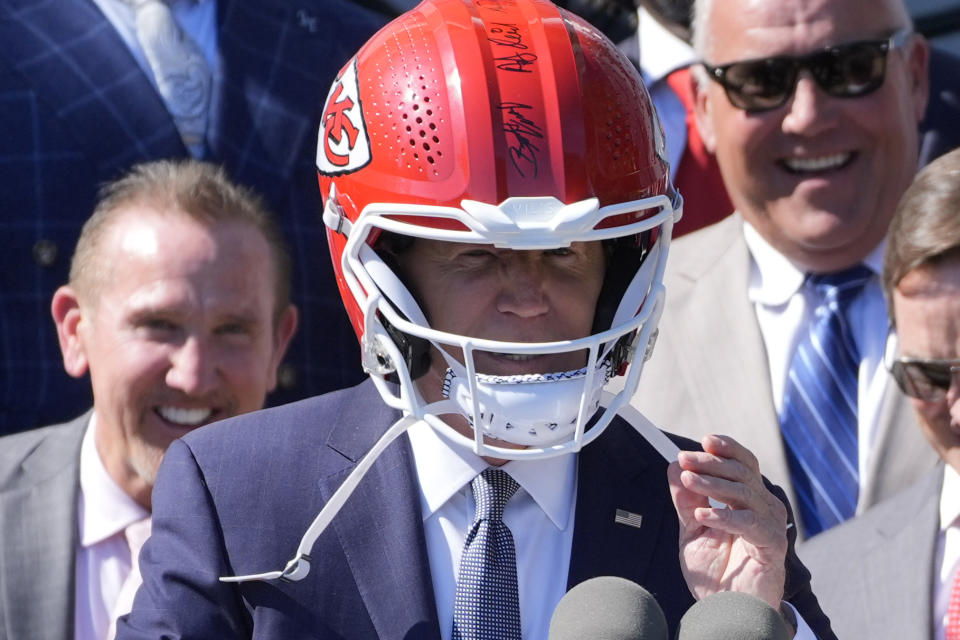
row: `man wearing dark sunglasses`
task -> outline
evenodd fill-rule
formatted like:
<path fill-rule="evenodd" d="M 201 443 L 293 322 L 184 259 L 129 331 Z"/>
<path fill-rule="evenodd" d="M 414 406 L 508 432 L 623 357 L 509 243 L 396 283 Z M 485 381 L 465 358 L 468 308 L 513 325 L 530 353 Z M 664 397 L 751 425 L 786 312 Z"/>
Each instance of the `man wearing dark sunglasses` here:
<path fill-rule="evenodd" d="M 960 631 L 960 615 L 950 612 L 960 600 L 960 409 L 960 150 L 956 150 L 929 164 L 906 193 L 890 226 L 883 268 L 883 286 L 892 318 L 886 361 L 905 395 L 910 397 L 923 434 L 943 462 L 910 487 L 841 526 L 808 542 L 802 554 L 814 577 L 813 585 L 839 637 L 882 639 L 955 639 Z"/>
<path fill-rule="evenodd" d="M 936 460 L 913 425 L 914 419 L 882 363 L 887 320 L 879 279 L 884 234 L 898 200 L 916 173 L 919 144 L 918 126 L 927 104 L 929 48 L 922 36 L 913 32 L 910 18 L 901 0 L 698 0 L 695 5 L 693 44 L 700 60 L 695 113 L 705 143 L 715 155 L 737 214 L 673 244 L 665 282 L 668 293 L 660 339 L 634 401 L 654 421 L 691 437 L 717 429 L 751 446 L 767 476 L 788 490 L 799 515 L 802 536 L 810 537 L 845 520 L 924 473 Z"/>

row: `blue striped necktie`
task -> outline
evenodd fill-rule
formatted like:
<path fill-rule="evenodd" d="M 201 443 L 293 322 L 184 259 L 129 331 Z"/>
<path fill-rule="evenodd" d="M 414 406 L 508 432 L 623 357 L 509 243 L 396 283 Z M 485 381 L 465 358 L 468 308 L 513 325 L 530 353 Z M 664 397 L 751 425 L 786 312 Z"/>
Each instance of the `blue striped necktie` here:
<path fill-rule="evenodd" d="M 807 536 L 812 536 L 853 516 L 856 509 L 859 485 L 858 454 L 858 395 L 857 374 L 861 358 L 845 312 L 852 301 L 873 274 L 866 266 L 858 265 L 843 271 L 809 276 L 805 284 L 812 289 L 818 302 L 807 332 L 800 338 L 788 372 L 780 418 L 780 423 L 793 485 L 796 493 L 802 523 Z"/>
<path fill-rule="evenodd" d="M 502 520 L 505 505 L 520 487 L 505 471 L 490 468 L 483 472 L 472 481 L 471 486 L 476 503 L 476 515 L 467 536 L 461 560 L 454 603 L 453 640 L 520 640 L 521 634 L 515 550 L 512 534 Z"/>

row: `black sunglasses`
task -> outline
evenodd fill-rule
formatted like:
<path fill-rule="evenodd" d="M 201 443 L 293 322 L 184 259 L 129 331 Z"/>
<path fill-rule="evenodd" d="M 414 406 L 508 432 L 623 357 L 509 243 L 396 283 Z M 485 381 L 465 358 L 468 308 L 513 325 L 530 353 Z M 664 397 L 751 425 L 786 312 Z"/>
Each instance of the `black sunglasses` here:
<path fill-rule="evenodd" d="M 832 97 L 847 98 L 862 96 L 875 91 L 883 84 L 886 68 L 887 54 L 890 50 L 903 46 L 913 31 L 905 27 L 885 39 L 859 41 L 836 45 L 799 57 L 782 56 L 754 59 L 715 66 L 702 62 L 710 78 L 722 85 L 732 106 L 751 112 L 770 110 L 782 106 L 793 94 L 801 68 L 809 70 L 820 88 Z"/>
<path fill-rule="evenodd" d="M 931 402 L 941 400 L 949 389 L 955 374 L 960 371 L 960 359 L 942 360 L 932 360 L 901 357 L 891 363 L 890 370 L 902 391 L 909 396 Z"/>

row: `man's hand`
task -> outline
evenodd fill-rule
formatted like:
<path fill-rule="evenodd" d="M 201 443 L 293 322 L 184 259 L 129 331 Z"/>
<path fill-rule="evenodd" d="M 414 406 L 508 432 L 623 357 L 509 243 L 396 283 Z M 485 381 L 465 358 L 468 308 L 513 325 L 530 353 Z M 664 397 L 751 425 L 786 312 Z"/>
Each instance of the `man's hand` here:
<path fill-rule="evenodd" d="M 710 435 L 702 439 L 703 452 L 679 452 L 678 461 L 668 467 L 668 476 L 672 497 L 680 522 L 680 563 L 690 591 L 698 600 L 718 591 L 740 591 L 759 597 L 776 609 L 781 605 L 785 579 L 785 559 L 787 548 L 787 512 L 785 506 L 763 484 L 757 460 L 751 452 L 729 437 Z M 709 506 L 708 497 L 724 503 L 729 507 L 720 509 Z"/>

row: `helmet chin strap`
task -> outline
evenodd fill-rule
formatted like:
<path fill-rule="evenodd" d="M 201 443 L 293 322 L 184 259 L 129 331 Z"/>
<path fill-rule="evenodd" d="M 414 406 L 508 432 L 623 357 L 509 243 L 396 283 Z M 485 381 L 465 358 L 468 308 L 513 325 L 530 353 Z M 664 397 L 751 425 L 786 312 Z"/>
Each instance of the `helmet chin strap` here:
<path fill-rule="evenodd" d="M 295 581 L 303 580 L 309 574 L 312 550 L 316 541 L 339 512 L 362 479 L 385 449 L 398 437 L 418 421 L 414 416 L 405 415 L 391 426 L 360 461 L 355 468 L 334 493 L 315 518 L 304 534 L 294 556 L 283 569 L 256 574 L 237 576 L 223 576 L 218 579 L 225 583 L 239 583 L 276 580 Z M 630 424 L 669 462 L 676 461 L 679 449 L 666 435 L 629 404 L 624 404 L 618 410 L 618 415 Z M 603 392 L 603 403 L 606 407 L 614 398 L 613 394 Z M 710 498 L 710 505 L 715 508 L 722 508 L 726 506 Z"/>
<path fill-rule="evenodd" d="M 304 534 L 294 556 L 283 569 L 250 575 L 221 577 L 220 581 L 228 583 L 281 580 L 296 581 L 304 579 L 310 571 L 311 552 L 316 541 L 344 505 L 349 497 L 380 455 L 395 439 L 421 419 L 437 432 L 454 441 L 470 445 L 475 444 L 445 424 L 438 416 L 446 414 L 462 412 L 453 400 L 445 399 L 420 408 L 423 418 L 418 418 L 405 410 L 405 415 L 389 427 L 334 493 L 315 518 Z M 627 397 L 622 393 L 616 395 L 601 391 L 602 405 L 607 408 L 596 427 L 601 432 L 613 417 L 611 410 L 629 423 L 669 462 L 676 461 L 679 449 L 674 443 L 627 402 Z M 642 357 L 628 375 L 628 386 L 634 388 L 642 366 Z M 557 454 L 576 451 L 570 447 L 556 446 Z M 645 330 L 636 338 L 645 342 L 649 339 L 649 330 Z M 385 349 L 392 352 L 397 348 L 389 342 L 384 342 Z M 585 374 L 589 378 L 606 375 L 605 368 L 602 372 L 594 371 L 592 376 Z M 710 499 L 710 504 L 715 508 L 724 508 L 723 504 Z M 511 452 L 519 455 L 510 459 L 522 459 L 523 449 Z M 534 382 L 538 389 L 540 384 L 558 384 L 555 382 Z M 381 386 L 383 382 L 374 376 L 374 382 Z M 492 453 L 497 454 L 498 448 L 494 447 Z"/>
<path fill-rule="evenodd" d="M 360 461 L 355 468 L 334 493 L 315 518 L 303 536 L 294 557 L 289 561 L 284 569 L 251 575 L 219 577 L 220 582 L 235 583 L 278 580 L 299 581 L 306 577 L 310 568 L 310 553 L 318 537 L 327 527 L 343 506 L 372 465 L 385 449 L 398 437 L 418 420 L 412 416 L 405 415 L 388 429 Z"/>

